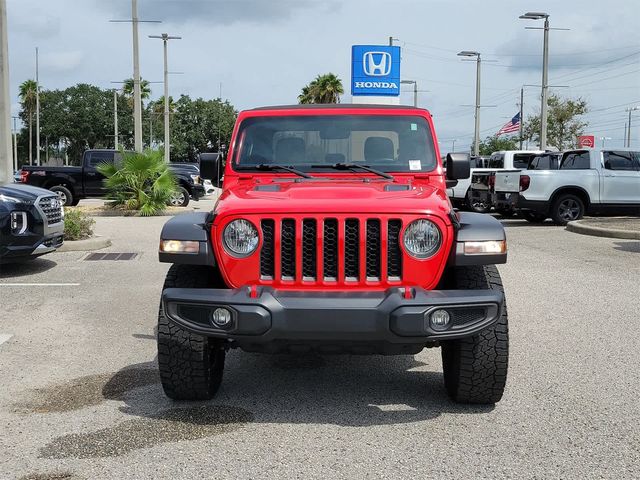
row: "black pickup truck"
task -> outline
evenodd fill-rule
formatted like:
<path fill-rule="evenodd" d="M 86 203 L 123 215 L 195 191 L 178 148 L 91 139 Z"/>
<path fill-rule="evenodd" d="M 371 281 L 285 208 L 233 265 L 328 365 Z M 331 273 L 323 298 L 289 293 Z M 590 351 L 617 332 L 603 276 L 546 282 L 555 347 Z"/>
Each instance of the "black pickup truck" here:
<path fill-rule="evenodd" d="M 63 244 L 64 224 L 64 214 L 60 199 L 50 191 L 25 185 L 13 184 L 0 185 L 0 264 L 10 263 L 32 259 L 36 257 L 53 251 Z"/>
<path fill-rule="evenodd" d="M 104 163 L 111 163 L 118 160 L 121 154 L 118 150 L 95 149 L 84 152 L 81 166 L 23 166 L 21 173 L 21 182 L 50 190 L 58 195 L 66 206 L 75 206 L 82 198 L 103 197 L 107 193 L 103 183 L 105 177 L 97 171 L 97 166 Z M 205 195 L 205 190 L 198 175 L 182 169 L 169 166 L 177 180 L 179 187 L 178 191 L 171 199 L 170 203 L 174 206 L 187 206 L 190 198 L 196 200 Z"/>

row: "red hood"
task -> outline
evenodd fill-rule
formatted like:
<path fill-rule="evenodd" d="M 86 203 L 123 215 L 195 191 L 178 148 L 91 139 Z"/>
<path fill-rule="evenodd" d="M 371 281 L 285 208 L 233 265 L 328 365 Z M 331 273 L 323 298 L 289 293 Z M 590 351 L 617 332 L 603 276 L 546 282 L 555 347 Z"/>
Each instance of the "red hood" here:
<path fill-rule="evenodd" d="M 243 214 L 306 213 L 362 213 L 380 213 L 432 214 L 447 219 L 450 209 L 450 205 L 444 190 L 435 188 L 423 182 L 417 183 L 410 182 L 400 183 L 373 180 L 369 182 L 331 179 L 331 181 L 293 181 L 266 183 L 242 182 L 224 190 L 215 209 L 216 214 L 220 216 Z"/>

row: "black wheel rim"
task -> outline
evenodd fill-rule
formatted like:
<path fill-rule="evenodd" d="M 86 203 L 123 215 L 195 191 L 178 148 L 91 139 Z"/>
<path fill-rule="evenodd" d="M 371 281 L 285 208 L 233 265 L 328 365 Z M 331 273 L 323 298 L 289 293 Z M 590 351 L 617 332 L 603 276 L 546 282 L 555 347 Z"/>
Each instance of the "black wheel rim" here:
<path fill-rule="evenodd" d="M 572 199 L 566 199 L 559 203 L 558 213 L 561 219 L 565 221 L 571 221 L 576 220 L 580 217 L 581 209 L 580 205 L 576 200 Z"/>

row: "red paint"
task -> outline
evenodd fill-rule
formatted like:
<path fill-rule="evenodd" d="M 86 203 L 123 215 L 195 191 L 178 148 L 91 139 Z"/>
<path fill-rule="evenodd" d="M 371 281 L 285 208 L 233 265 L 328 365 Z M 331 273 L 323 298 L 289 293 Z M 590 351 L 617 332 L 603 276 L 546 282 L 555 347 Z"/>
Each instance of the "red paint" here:
<path fill-rule="evenodd" d="M 299 178 L 292 174 L 277 172 L 244 173 L 234 171 L 228 161 L 225 170 L 224 190 L 216 206 L 212 234 L 215 255 L 222 274 L 229 287 L 236 288 L 244 286 L 269 286 L 280 289 L 303 290 L 383 290 L 390 287 L 406 287 L 411 295 L 410 286 L 420 286 L 427 289 L 435 288 L 444 270 L 455 234 L 450 219 L 451 205 L 447 196 L 439 150 L 431 116 L 427 111 L 418 109 L 371 108 L 308 109 L 278 109 L 241 112 L 235 125 L 228 158 L 233 159 L 235 149 L 239 148 L 243 139 L 236 136 L 242 121 L 250 117 L 271 116 L 334 115 L 400 115 L 423 116 L 431 129 L 437 165 L 433 171 L 416 173 L 393 173 L 396 183 L 410 185 L 407 191 L 384 191 L 388 181 L 374 175 L 348 172 L 321 172 L 319 181 L 279 182 L 279 191 L 255 191 L 256 185 L 273 183 L 277 179 Z M 387 278 L 387 220 L 399 218 L 402 222 L 401 240 L 405 228 L 412 221 L 419 218 L 428 218 L 439 227 L 442 237 L 442 246 L 433 257 L 423 260 L 415 259 L 402 251 L 403 276 L 401 280 Z M 344 220 L 355 218 L 360 220 L 360 273 L 358 281 L 350 281 L 344 278 L 344 261 L 339 261 L 338 279 L 324 280 L 322 248 L 324 242 L 322 224 L 324 218 L 338 219 L 338 245 L 339 259 L 344 257 Z M 222 246 L 222 231 L 229 222 L 241 217 L 252 222 L 260 234 L 260 242 L 256 251 L 248 257 L 240 259 L 230 256 Z M 280 235 L 278 231 L 282 219 L 294 219 L 296 223 L 296 271 L 294 280 L 282 280 L 280 273 Z M 366 220 L 370 218 L 380 219 L 381 233 L 381 279 L 370 280 L 365 277 Z M 302 223 L 304 219 L 317 219 L 316 280 L 305 280 L 302 276 Z M 260 225 L 261 218 L 275 220 L 274 246 L 275 256 L 274 279 L 260 279 L 260 251 L 263 241 Z M 369 178 L 370 182 L 362 182 L 363 177 Z"/>
<path fill-rule="evenodd" d="M 594 148 L 595 146 L 595 136 L 593 135 L 584 135 L 578 137 L 578 147 L 581 148 Z"/>

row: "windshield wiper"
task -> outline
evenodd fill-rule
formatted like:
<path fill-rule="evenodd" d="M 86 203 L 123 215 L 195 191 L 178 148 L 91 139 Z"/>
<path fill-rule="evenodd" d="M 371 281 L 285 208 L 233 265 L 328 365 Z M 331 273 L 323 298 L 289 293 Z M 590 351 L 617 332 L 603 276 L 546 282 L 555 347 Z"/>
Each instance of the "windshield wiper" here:
<path fill-rule="evenodd" d="M 312 168 L 331 168 L 337 170 L 351 170 L 360 169 L 378 175 L 382 177 L 390 180 L 394 180 L 393 176 L 385 172 L 380 171 L 370 167 L 371 166 L 361 164 L 353 163 L 335 163 L 333 164 L 318 164 L 312 165 Z"/>
<path fill-rule="evenodd" d="M 290 166 L 283 165 L 277 164 L 262 164 L 252 165 L 238 165 L 234 167 L 237 170 L 262 170 L 267 171 L 280 170 L 289 172 L 297 175 L 304 178 L 316 178 L 302 171 L 296 169 Z"/>

